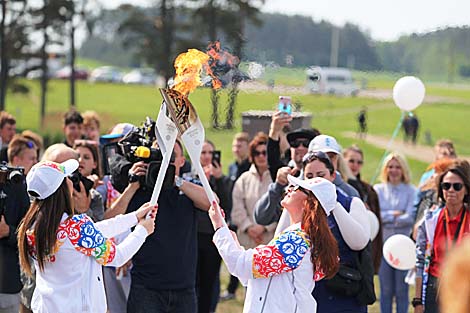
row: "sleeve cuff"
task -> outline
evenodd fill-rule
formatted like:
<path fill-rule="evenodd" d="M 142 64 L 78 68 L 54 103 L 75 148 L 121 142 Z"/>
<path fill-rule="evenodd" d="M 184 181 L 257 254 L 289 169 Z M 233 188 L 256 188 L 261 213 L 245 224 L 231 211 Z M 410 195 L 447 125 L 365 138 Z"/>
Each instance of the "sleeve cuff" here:
<path fill-rule="evenodd" d="M 149 235 L 146 229 L 141 225 L 137 225 L 134 230 L 133 232 L 135 236 L 144 240 Z"/>
<path fill-rule="evenodd" d="M 214 234 L 213 239 L 214 245 L 215 243 L 217 247 L 217 242 L 218 242 L 228 235 L 231 236 L 230 231 L 227 226 L 223 226 L 223 227 L 218 228 Z"/>

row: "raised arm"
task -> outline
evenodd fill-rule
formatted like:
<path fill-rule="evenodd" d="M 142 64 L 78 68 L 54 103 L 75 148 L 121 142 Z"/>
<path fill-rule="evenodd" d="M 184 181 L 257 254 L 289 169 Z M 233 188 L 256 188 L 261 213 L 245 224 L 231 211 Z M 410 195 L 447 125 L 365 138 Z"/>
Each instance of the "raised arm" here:
<path fill-rule="evenodd" d="M 93 258 L 100 264 L 104 266 L 114 266 L 119 267 L 125 264 L 140 248 L 149 234 L 153 233 L 154 225 L 155 213 L 153 213 L 152 218 L 147 219 L 142 219 L 133 232 L 128 236 L 124 240 L 121 244 L 117 245 L 111 240 L 104 237 L 101 231 L 96 226 L 89 217 L 84 214 L 74 216 L 65 223 L 59 228 L 59 232 L 62 231 L 66 232 L 70 241 L 77 251 Z"/>
<path fill-rule="evenodd" d="M 340 231 L 347 245 L 353 250 L 358 251 L 365 248 L 370 239 L 370 226 L 366 211 L 367 210 L 362 201 L 358 198 L 354 197 L 351 203 L 349 214 L 342 205 L 338 202 L 333 212 L 334 217 L 338 225 Z"/>
<path fill-rule="evenodd" d="M 291 230 L 282 233 L 271 241 L 268 245 L 261 245 L 253 249 L 244 250 L 238 243 L 236 239 L 236 235 L 231 233 L 228 227 L 222 226 L 221 218 L 218 212 L 219 209 L 217 205 L 216 208 L 211 207 L 209 214 L 215 230 L 213 241 L 216 246 L 230 273 L 239 278 L 242 284 L 246 285 L 249 279 L 258 278 L 266 278 L 295 270 L 301 263 L 304 257 L 310 250 L 310 243 L 304 234 L 300 230 Z M 291 253 L 281 252 L 281 245 L 292 245 Z"/>
<path fill-rule="evenodd" d="M 207 196 L 203 187 L 188 181 L 184 180 L 182 184 L 179 188 L 187 197 L 193 201 L 195 207 L 204 211 L 208 211 L 210 206 L 210 202 Z"/>
<path fill-rule="evenodd" d="M 275 182 L 270 184 L 268 190 L 258 201 L 255 206 L 254 211 L 254 218 L 257 223 L 263 225 L 268 225 L 278 221 L 280 217 L 281 213 L 281 207 L 280 203 L 285 186 L 288 184 L 287 175 L 291 173 L 292 169 L 288 167 L 281 167 L 277 172 L 276 178 Z"/>

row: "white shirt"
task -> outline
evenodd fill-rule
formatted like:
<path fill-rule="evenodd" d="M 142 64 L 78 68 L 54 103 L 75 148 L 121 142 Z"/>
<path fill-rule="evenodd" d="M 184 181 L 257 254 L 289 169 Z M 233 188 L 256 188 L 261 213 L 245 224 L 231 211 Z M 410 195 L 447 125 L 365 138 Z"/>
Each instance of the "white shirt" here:
<path fill-rule="evenodd" d="M 313 267 L 310 258 L 310 241 L 308 237 L 300 228 L 300 222 L 289 227 L 272 240 L 269 244 L 259 246 L 253 249 L 244 250 L 233 238 L 228 228 L 224 227 L 216 232 L 213 240 L 231 274 L 238 277 L 243 285 L 247 287 L 247 291 L 243 313 L 295 313 L 316 313 L 316 302 L 311 294 L 315 285 Z"/>
<path fill-rule="evenodd" d="M 367 209 L 362 201 L 356 197 L 352 197 L 349 214 L 346 210 L 338 201 L 332 213 L 337 223 L 342 236 L 349 248 L 355 251 L 359 251 L 365 248 L 370 239 L 370 223 L 367 214 Z M 277 234 L 288 226 L 290 222 L 290 216 L 287 210 L 283 209 L 282 213 L 275 232 Z"/>
<path fill-rule="evenodd" d="M 86 214 L 75 215 L 71 218 L 64 214 L 58 229 L 55 250 L 48 258 L 43 271 L 40 270 L 37 261 L 33 261 L 36 269 L 36 287 L 32 300 L 32 311 L 42 313 L 68 313 L 83 312 L 102 313 L 106 312 L 107 308 L 102 271 L 102 265 L 106 265 L 119 267 L 126 263 L 139 249 L 147 236 L 147 231 L 143 226 L 137 225 L 135 229 L 121 244 L 117 245 L 111 240 L 107 239 L 126 231 L 137 223 L 136 213 L 124 214 L 111 219 L 105 220 L 95 224 Z M 27 238 L 31 253 L 34 259 L 34 233 L 28 231 Z"/>

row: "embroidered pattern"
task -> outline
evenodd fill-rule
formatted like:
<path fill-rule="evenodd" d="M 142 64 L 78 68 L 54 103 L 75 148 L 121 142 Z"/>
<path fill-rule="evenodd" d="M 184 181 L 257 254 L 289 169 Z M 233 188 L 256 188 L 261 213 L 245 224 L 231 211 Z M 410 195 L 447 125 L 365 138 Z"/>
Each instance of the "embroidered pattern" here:
<path fill-rule="evenodd" d="M 301 264 L 303 258 L 310 248 L 310 241 L 308 237 L 300 228 L 296 230 L 290 230 L 282 233 L 273 239 L 268 245 L 257 247 L 254 252 L 252 266 L 253 278 L 267 278 L 276 275 L 294 270 Z"/>
<path fill-rule="evenodd" d="M 63 165 L 53 162 L 48 161 L 44 161 L 38 164 L 49 167 L 55 169 L 63 174 L 65 174 L 65 167 Z"/>
<path fill-rule="evenodd" d="M 55 255 L 66 239 L 68 238 L 76 250 L 88 256 L 94 257 L 99 264 L 105 265 L 114 259 L 116 252 L 116 247 L 114 241 L 105 239 L 100 231 L 95 228 L 91 220 L 84 214 L 76 215 L 60 224 L 57 233 L 57 240 L 53 252 L 47 257 L 47 261 L 51 262 L 55 262 Z M 32 257 L 36 257 L 35 244 L 35 236 L 32 230 L 28 230 L 27 237 L 29 248 L 29 252 Z"/>

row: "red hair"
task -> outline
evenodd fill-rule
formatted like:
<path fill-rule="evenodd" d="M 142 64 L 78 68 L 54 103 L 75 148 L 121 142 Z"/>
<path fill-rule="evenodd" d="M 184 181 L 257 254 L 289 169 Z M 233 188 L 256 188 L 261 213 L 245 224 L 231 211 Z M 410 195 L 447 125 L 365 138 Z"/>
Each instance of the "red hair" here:
<path fill-rule="evenodd" d="M 339 251 L 337 242 L 330 229 L 327 222 L 327 216 L 322 206 L 313 194 L 314 193 L 309 192 L 309 196 L 305 202 L 305 209 L 302 218 L 302 229 L 309 235 L 311 242 L 311 261 L 314 267 L 314 271 L 322 271 L 326 279 L 332 278 L 337 272 L 339 268 Z"/>

